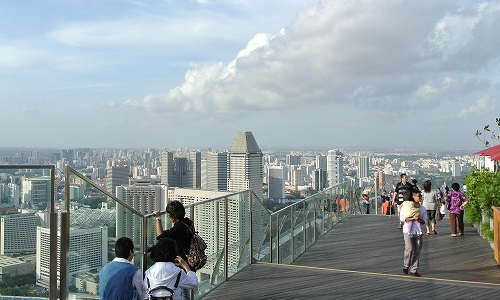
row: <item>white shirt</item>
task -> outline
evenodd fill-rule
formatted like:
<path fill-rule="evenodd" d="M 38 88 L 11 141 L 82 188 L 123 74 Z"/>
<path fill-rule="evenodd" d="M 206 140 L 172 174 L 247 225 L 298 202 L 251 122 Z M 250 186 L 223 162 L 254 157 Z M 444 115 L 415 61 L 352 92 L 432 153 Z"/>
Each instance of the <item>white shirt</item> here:
<path fill-rule="evenodd" d="M 145 290 L 151 289 L 160 286 L 166 286 L 174 291 L 173 300 L 181 300 L 181 288 L 192 289 L 198 286 L 198 280 L 196 274 L 192 271 L 186 272 L 171 262 L 157 262 L 149 268 L 145 273 L 143 284 Z M 169 295 L 168 291 L 160 289 L 152 292 L 154 296 L 160 297 Z M 180 271 L 181 275 L 177 289 L 174 288 L 175 282 Z M 149 284 L 147 283 L 149 278 Z"/>
<path fill-rule="evenodd" d="M 145 296 L 145 291 L 143 287 L 142 280 L 142 273 L 140 269 L 136 269 L 138 270 L 134 273 L 132 285 L 136 289 L 137 293 L 138 299 L 143 299 Z M 128 259 L 115 257 L 113 260 L 115 262 L 128 263 L 133 265 Z"/>

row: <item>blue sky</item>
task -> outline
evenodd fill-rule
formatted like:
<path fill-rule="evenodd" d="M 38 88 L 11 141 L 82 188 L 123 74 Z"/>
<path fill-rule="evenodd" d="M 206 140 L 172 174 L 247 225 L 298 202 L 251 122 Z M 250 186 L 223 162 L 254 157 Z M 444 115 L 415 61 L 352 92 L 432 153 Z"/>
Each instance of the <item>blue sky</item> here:
<path fill-rule="evenodd" d="M 332 1 L 237 0 L 233 1 L 115 0 L 88 1 L 78 0 L 20 1 L 3 1 L 0 5 L 0 131 L 1 147 L 84 147 L 143 148 L 150 147 L 229 148 L 237 131 L 252 131 L 261 148 L 393 148 L 416 148 L 433 147 L 482 149 L 474 132 L 499 117 L 500 43 L 497 32 L 500 27 L 500 1 L 462 1 L 440 0 L 402 1 L 398 0 Z"/>

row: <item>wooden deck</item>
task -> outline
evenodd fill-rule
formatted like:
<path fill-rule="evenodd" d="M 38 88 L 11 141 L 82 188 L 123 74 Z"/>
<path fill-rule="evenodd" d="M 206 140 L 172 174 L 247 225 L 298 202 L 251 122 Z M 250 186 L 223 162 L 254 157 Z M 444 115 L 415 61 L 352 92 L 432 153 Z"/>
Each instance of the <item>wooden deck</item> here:
<path fill-rule="evenodd" d="M 448 217 L 437 223 L 437 235 L 424 236 L 424 243 L 421 256 L 419 273 L 423 276 L 417 279 L 402 273 L 404 244 L 401 230 L 397 229 L 397 217 L 369 215 L 350 216 L 340 223 L 315 244 L 292 265 L 282 265 L 262 263 L 250 265 L 204 297 L 203 300 L 227 299 L 357 299 L 420 299 L 500 299 L 500 269 L 494 260 L 493 251 L 489 244 L 480 237 L 472 226 L 466 225 L 464 237 L 451 237 Z"/>

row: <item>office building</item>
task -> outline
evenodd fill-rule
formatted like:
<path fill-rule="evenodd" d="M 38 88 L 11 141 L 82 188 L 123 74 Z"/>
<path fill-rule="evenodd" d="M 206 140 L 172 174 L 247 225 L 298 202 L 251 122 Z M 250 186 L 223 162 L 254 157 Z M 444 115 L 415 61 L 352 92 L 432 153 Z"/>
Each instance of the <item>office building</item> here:
<path fill-rule="evenodd" d="M 0 255 L 4 255 L 18 253 L 35 253 L 36 249 L 36 234 L 37 226 L 40 226 L 40 218 L 34 214 L 25 214 L 17 213 L 19 214 L 5 215 L 0 216 Z"/>
<path fill-rule="evenodd" d="M 170 187 L 190 188 L 201 189 L 201 152 L 195 151 L 188 153 L 187 157 L 174 157 L 173 153 L 169 151 L 164 151 L 161 156 L 161 183 Z"/>
<path fill-rule="evenodd" d="M 361 156 L 357 158 L 357 177 L 361 179 L 364 178 L 369 177 L 370 160 L 369 157 L 365 156 Z"/>
<path fill-rule="evenodd" d="M 127 166 L 111 166 L 107 168 L 106 169 L 106 188 L 109 193 L 116 196 L 116 187 L 119 186 L 124 185 L 128 185 L 129 183 L 129 167 Z"/>
<path fill-rule="evenodd" d="M 228 190 L 238 192 L 236 191 L 252 190 L 259 199 L 262 199 L 263 193 L 263 166 L 262 159 L 263 155 L 252 133 L 253 132 L 238 132 L 229 151 L 228 174 Z"/>
<path fill-rule="evenodd" d="M 228 152 L 208 152 L 206 158 L 206 189 L 214 191 L 228 191 Z"/>
<path fill-rule="evenodd" d="M 331 187 L 343 182 L 343 154 L 339 149 L 328 150 L 327 161 L 327 176 L 328 186 Z"/>
<path fill-rule="evenodd" d="M 313 190 L 317 192 L 322 190 L 326 187 L 327 181 L 327 174 L 326 170 L 322 169 L 317 169 L 313 172 L 312 181 L 312 186 Z"/>
<path fill-rule="evenodd" d="M 283 166 L 269 166 L 268 171 L 268 198 L 271 200 L 280 201 L 285 198 L 285 172 Z"/>
<path fill-rule="evenodd" d="M 50 209 L 51 189 L 51 178 L 43 176 L 41 177 L 34 177 L 30 178 L 24 177 L 21 180 L 22 191 L 21 198 L 21 208 L 31 208 L 35 209 L 40 210 Z"/>

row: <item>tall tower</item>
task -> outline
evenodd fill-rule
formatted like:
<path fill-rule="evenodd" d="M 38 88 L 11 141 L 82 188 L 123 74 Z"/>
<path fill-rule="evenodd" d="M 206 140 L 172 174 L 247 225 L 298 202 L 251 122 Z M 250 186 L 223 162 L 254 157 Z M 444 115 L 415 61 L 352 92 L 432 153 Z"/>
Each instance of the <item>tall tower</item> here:
<path fill-rule="evenodd" d="M 361 179 L 369 176 L 369 164 L 370 162 L 369 157 L 365 156 L 362 156 L 358 157 L 358 166 L 357 177 Z"/>
<path fill-rule="evenodd" d="M 227 152 L 208 152 L 206 157 L 207 185 L 206 189 L 213 191 L 227 191 L 228 189 L 228 154 Z"/>
<path fill-rule="evenodd" d="M 336 149 L 328 151 L 327 160 L 327 178 L 329 187 L 335 186 L 343 181 L 343 153 Z"/>
<path fill-rule="evenodd" d="M 115 191 L 117 186 L 126 185 L 130 184 L 129 183 L 129 167 L 127 166 L 111 166 L 106 169 L 106 187 L 108 192 L 116 196 L 116 191 Z"/>
<path fill-rule="evenodd" d="M 276 200 L 280 201 L 285 198 L 285 172 L 283 166 L 269 166 L 268 171 L 269 176 L 268 179 L 268 198 L 272 200 Z"/>
<path fill-rule="evenodd" d="M 238 132 L 229 151 L 228 176 L 228 191 L 235 191 L 252 190 L 259 199 L 263 199 L 263 165 L 262 161 L 263 155 L 252 133 L 253 132 Z"/>

